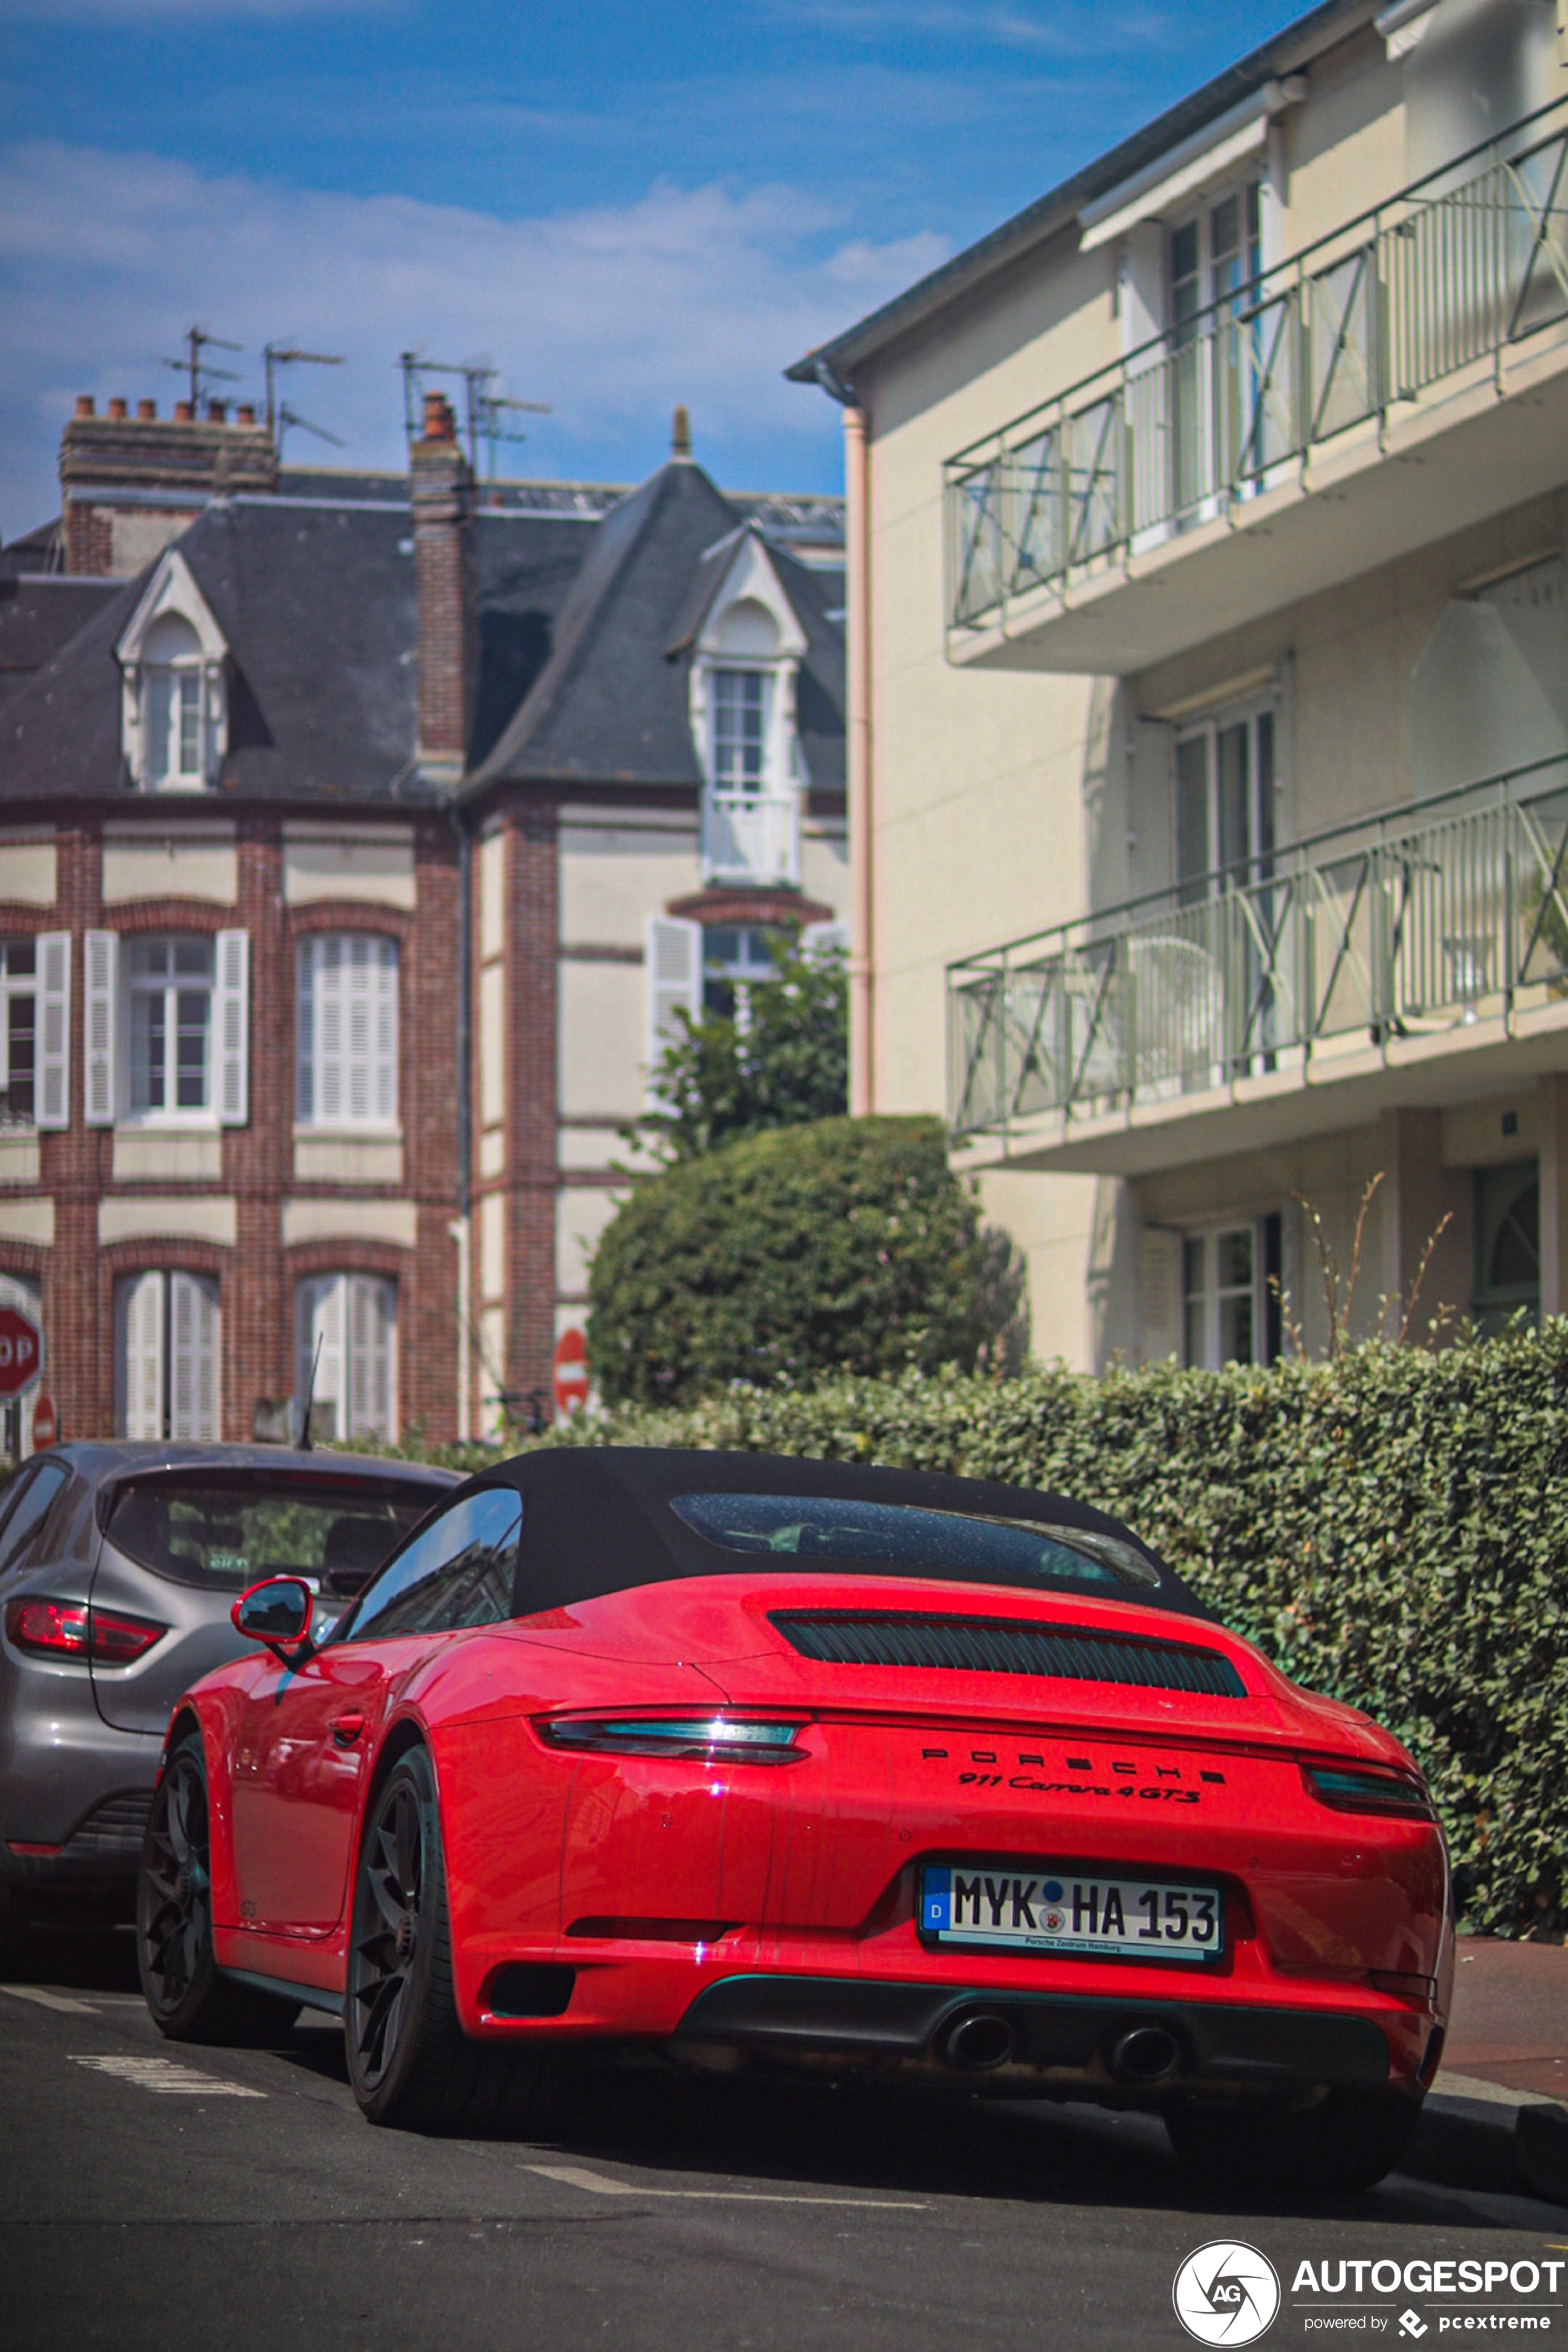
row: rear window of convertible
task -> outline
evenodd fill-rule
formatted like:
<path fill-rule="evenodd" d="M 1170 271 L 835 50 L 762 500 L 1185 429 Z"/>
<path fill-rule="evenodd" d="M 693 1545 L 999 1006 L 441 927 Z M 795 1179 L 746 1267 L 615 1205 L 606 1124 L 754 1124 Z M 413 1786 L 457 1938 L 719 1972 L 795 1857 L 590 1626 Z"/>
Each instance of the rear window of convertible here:
<path fill-rule="evenodd" d="M 1129 1597 L 1162 1587 L 1158 1567 L 1123 1538 L 1098 1532 L 1051 1527 L 1032 1521 L 896 1505 L 793 1496 L 691 1493 L 672 1498 L 670 1508 L 699 1536 L 731 1553 L 849 1563 L 889 1574 L 940 1571 L 964 1580 L 1048 1588 L 1058 1586 L 1097 1589 Z"/>
<path fill-rule="evenodd" d="M 135 1479 L 119 1486 L 105 1533 L 116 1549 L 141 1565 L 182 1585 L 239 1590 L 269 1575 L 296 1573 L 331 1591 L 356 1591 L 437 1499 L 442 1490 L 413 1483 L 255 1473 L 174 1473 Z"/>

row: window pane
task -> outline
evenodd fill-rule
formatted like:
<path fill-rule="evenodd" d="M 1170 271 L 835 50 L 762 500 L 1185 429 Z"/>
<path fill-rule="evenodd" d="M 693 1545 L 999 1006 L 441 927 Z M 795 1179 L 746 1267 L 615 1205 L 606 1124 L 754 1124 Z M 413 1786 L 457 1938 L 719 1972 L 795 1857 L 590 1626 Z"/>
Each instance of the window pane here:
<path fill-rule="evenodd" d="M 200 678 L 194 672 L 180 673 L 177 681 L 178 712 L 178 772 L 184 777 L 198 776 L 201 771 Z"/>
<path fill-rule="evenodd" d="M 1187 887 L 1207 874 L 1215 861 L 1212 856 L 1209 820 L 1209 738 L 1205 731 L 1179 740 L 1176 751 L 1177 789 L 1176 831 L 1178 882 Z"/>
<path fill-rule="evenodd" d="M 37 951 L 35 940 L 17 939 L 0 947 L 0 968 L 12 979 L 35 976 L 36 972 Z"/>
<path fill-rule="evenodd" d="M 412 1483 L 374 1485 L 361 1477 L 289 1476 L 286 1473 L 232 1471 L 142 1477 L 120 1489 L 106 1535 L 128 1557 L 178 1583 L 237 1589 L 268 1575 L 296 1572 L 332 1584 L 335 1567 L 352 1574 L 375 1569 L 429 1507 L 436 1491 Z"/>
<path fill-rule="evenodd" d="M 178 1028 L 177 1107 L 183 1109 L 205 1108 L 207 1099 L 207 1040 L 211 999 L 208 992 L 180 991 L 176 996 Z"/>
<path fill-rule="evenodd" d="M 35 1000 L 31 992 L 16 989 L 10 994 L 5 1006 L 6 1035 L 5 1085 L 0 1091 L 0 1123 L 27 1122 L 33 1118 L 35 1103 Z"/>
<path fill-rule="evenodd" d="M 1254 1360 L 1254 1310 L 1251 1292 L 1222 1297 L 1219 1307 L 1221 1361 L 1250 1363 Z"/>
<path fill-rule="evenodd" d="M 720 670 L 713 676 L 714 772 L 717 784 L 747 790 L 754 789 L 762 782 L 765 675 L 756 671 Z"/>
<path fill-rule="evenodd" d="M 133 1111 L 162 1109 L 164 1105 L 164 994 L 161 990 L 155 992 L 134 992 L 131 1000 L 131 1106 Z"/>
<path fill-rule="evenodd" d="M 1223 1232 L 1217 1238 L 1218 1258 L 1218 1286 L 1222 1291 L 1241 1286 L 1250 1289 L 1253 1280 L 1254 1238 L 1251 1227 L 1241 1227 Z"/>
<path fill-rule="evenodd" d="M 484 1489 L 455 1505 L 413 1541 L 370 1590 L 344 1636 L 354 1641 L 448 1630 L 458 1624 L 491 1622 L 510 1614 L 517 1538 L 521 1519 L 521 1497 L 514 1489 Z"/>
<path fill-rule="evenodd" d="M 158 784 L 170 773 L 174 676 L 168 669 L 152 668 L 144 673 L 146 703 L 143 727 L 146 780 L 151 784 Z"/>

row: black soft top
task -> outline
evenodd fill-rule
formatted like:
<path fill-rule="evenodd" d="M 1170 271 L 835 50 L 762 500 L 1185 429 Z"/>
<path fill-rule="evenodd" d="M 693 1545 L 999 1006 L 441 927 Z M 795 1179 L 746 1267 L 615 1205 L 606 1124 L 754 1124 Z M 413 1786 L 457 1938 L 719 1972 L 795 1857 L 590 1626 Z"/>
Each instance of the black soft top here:
<path fill-rule="evenodd" d="M 1131 1547 L 1159 1571 L 1159 1584 L 1114 1593 L 1097 1580 L 1085 1581 L 1084 1591 L 1206 1619 L 1214 1614 L 1131 1530 L 1106 1514 L 1064 1496 L 983 1479 L 758 1454 L 626 1447 L 570 1446 L 532 1451 L 480 1474 L 464 1492 L 506 1484 L 525 1497 L 516 1585 L 515 1613 L 527 1615 L 647 1584 L 725 1574 L 885 1575 L 950 1581 L 964 1580 L 954 1569 L 780 1555 L 772 1559 L 735 1551 L 700 1536 L 670 1507 L 676 1497 L 693 1494 L 758 1495 L 864 1502 L 1039 1523 L 1050 1528 L 1103 1534 Z"/>

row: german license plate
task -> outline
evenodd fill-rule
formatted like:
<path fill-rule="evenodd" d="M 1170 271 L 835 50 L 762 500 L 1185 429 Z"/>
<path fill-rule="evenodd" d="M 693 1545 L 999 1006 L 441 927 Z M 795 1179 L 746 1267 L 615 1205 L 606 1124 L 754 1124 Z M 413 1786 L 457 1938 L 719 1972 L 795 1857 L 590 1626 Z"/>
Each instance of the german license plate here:
<path fill-rule="evenodd" d="M 961 1864 L 928 1865 L 922 1872 L 920 1918 L 921 1937 L 939 1945 L 987 1946 L 1021 1951 L 1105 1956 L 1199 1964 L 1219 1958 L 1224 1945 L 1223 1895 L 1218 1886 L 1198 1883 L 1092 1875 L 1046 1864 L 1036 1871 Z"/>

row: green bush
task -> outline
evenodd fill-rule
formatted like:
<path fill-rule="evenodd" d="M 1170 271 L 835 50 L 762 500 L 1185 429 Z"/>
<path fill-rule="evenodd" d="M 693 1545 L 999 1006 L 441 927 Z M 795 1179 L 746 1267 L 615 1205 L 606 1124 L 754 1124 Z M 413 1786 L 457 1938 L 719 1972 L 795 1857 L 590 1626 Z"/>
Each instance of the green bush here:
<path fill-rule="evenodd" d="M 949 1169 L 942 1127 L 934 1118 L 834 1118 L 762 1133 L 675 1165 L 637 1187 L 598 1241 L 590 1275 L 589 1361 L 601 1395 L 609 1402 L 684 1402 L 732 1381 L 806 1382 L 835 1367 L 867 1374 L 974 1360 L 979 1345 L 983 1252 L 973 1193 Z"/>
<path fill-rule="evenodd" d="M 1226 1619 L 1300 1682 L 1362 1706 L 1403 1738 L 1432 1780 L 1452 1843 L 1462 1917 L 1477 1932 L 1563 1934 L 1568 1916 L 1568 1321 L 1542 1331 L 1458 1345 L 1439 1354 L 1373 1344 L 1330 1364 L 1204 1372 L 1159 1368 L 1093 1380 L 1047 1369 L 1003 1381 L 917 1371 L 883 1379 L 833 1378 L 808 1391 L 737 1387 L 685 1411 L 626 1409 L 574 1420 L 551 1441 L 719 1446 L 918 1466 L 1057 1488 L 1127 1518 Z"/>
<path fill-rule="evenodd" d="M 654 1074 L 660 1105 L 631 1129 L 668 1162 L 687 1160 L 764 1130 L 809 1123 L 845 1114 L 848 1099 L 847 960 L 838 950 L 802 951 L 796 936 L 774 946 L 772 970 L 744 989 L 743 1013 L 679 1014 L 680 1033 L 667 1047 Z"/>

